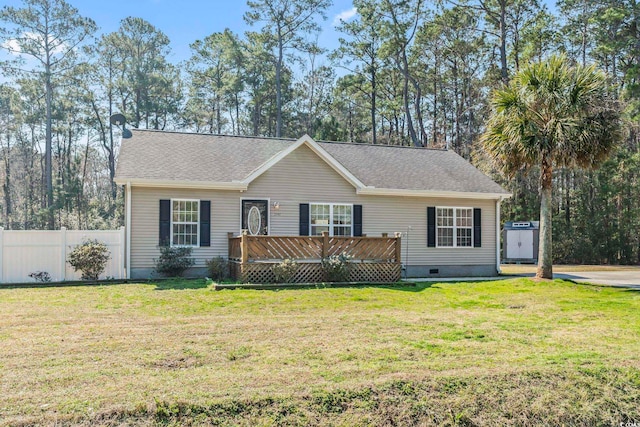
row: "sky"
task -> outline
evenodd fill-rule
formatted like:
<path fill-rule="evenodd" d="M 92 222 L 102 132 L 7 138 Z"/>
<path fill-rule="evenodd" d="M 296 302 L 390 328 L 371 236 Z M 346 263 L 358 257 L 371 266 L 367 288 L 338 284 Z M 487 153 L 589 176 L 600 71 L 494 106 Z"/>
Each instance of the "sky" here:
<path fill-rule="evenodd" d="M 81 15 L 93 19 L 99 28 L 98 34 L 116 31 L 122 19 L 131 16 L 143 18 L 167 35 L 171 41 L 172 53 L 168 59 L 175 63 L 186 60 L 190 57 L 190 44 L 215 32 L 220 32 L 227 28 L 240 35 L 251 28 L 244 22 L 243 16 L 247 8 L 245 0 L 123 0 L 66 0 L 77 9 Z M 336 17 L 341 16 L 346 18 L 353 15 L 352 0 L 335 0 L 327 12 L 327 20 L 321 23 L 323 29 L 318 41 L 321 47 L 333 48 L 337 46 L 339 34 L 335 30 L 333 24 Z M 3 0 L 4 4 L 15 7 L 22 7 L 22 2 L 18 0 Z"/>

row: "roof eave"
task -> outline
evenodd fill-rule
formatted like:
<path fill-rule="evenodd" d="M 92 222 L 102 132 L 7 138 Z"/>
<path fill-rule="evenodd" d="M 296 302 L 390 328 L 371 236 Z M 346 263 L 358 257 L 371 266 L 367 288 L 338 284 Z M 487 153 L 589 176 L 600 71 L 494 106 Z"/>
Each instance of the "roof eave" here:
<path fill-rule="evenodd" d="M 382 196 L 415 197 L 449 198 L 470 199 L 486 199 L 495 200 L 508 198 L 513 195 L 510 193 L 497 193 L 475 192 L 443 191 L 421 190 L 399 189 L 367 187 L 365 187 L 357 190 L 357 194 L 361 195 Z"/>
<path fill-rule="evenodd" d="M 220 182 L 198 181 L 159 180 L 151 179 L 139 179 L 117 178 L 113 181 L 118 185 L 131 184 L 132 187 L 167 188 L 207 189 L 218 190 L 226 190 L 245 191 L 249 188 L 247 185 L 241 182 Z"/>

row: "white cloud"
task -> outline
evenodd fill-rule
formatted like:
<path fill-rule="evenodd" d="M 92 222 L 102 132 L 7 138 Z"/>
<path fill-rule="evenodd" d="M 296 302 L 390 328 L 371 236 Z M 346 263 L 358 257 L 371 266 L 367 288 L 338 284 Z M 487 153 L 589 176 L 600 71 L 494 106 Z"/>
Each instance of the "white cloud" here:
<path fill-rule="evenodd" d="M 42 36 L 34 33 L 29 32 L 25 32 L 22 36 L 22 40 L 18 39 L 10 39 L 4 42 L 2 45 L 3 48 L 9 51 L 9 53 L 16 55 L 20 55 L 23 53 L 21 43 L 35 44 L 41 46 L 45 44 L 41 42 L 43 40 Z M 54 36 L 50 36 L 49 40 L 50 44 L 54 46 L 53 53 L 54 55 L 63 52 L 66 48 L 65 44 L 59 42 Z"/>
<path fill-rule="evenodd" d="M 341 12 L 334 17 L 332 22 L 333 26 L 338 26 L 341 22 L 345 22 L 349 20 L 357 14 L 357 9 L 358 8 L 354 7 L 353 8 Z"/>
<path fill-rule="evenodd" d="M 21 51 L 18 41 L 14 39 L 12 39 L 5 41 L 2 45 L 2 47 L 6 49 L 11 53 L 15 54 L 19 54 Z"/>

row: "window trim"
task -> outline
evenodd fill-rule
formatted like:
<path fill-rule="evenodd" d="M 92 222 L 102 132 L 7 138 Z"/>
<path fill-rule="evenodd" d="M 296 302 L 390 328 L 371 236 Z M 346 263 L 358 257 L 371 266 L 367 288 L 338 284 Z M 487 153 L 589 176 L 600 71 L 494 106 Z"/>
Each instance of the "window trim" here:
<path fill-rule="evenodd" d="M 199 199 L 170 198 L 170 247 L 187 247 L 196 248 L 200 247 L 201 217 L 201 208 L 200 204 L 201 200 Z M 175 244 L 173 243 L 174 231 L 173 225 L 174 225 L 173 215 L 174 209 L 174 201 L 181 202 L 181 201 L 188 202 L 195 202 L 197 206 L 198 218 L 196 222 L 197 228 L 197 245 Z M 179 221 L 175 224 L 195 224 L 192 222 L 183 222 Z"/>
<path fill-rule="evenodd" d="M 309 236 L 315 236 L 312 232 L 312 227 L 315 226 L 311 223 L 312 205 L 330 205 L 330 209 L 329 234 L 330 237 L 353 237 L 354 227 L 353 209 L 354 203 L 325 202 L 309 202 L 309 216 L 308 220 L 309 226 Z M 351 209 L 351 224 L 349 225 L 350 229 L 350 235 L 346 236 L 334 236 L 333 211 L 334 206 L 349 206 Z M 337 226 L 340 227 L 340 225 Z"/>
<path fill-rule="evenodd" d="M 474 208 L 466 206 L 435 206 L 435 240 L 436 248 L 451 249 L 471 249 L 475 248 L 474 243 Z M 439 245 L 439 228 L 446 228 L 438 226 L 438 209 L 453 209 L 453 227 L 445 227 L 453 229 L 453 246 L 443 246 Z M 471 240 L 469 246 L 457 246 L 457 231 L 458 227 L 456 223 L 458 209 L 471 210 L 471 225 L 467 227 L 459 227 L 462 229 L 471 229 Z"/>

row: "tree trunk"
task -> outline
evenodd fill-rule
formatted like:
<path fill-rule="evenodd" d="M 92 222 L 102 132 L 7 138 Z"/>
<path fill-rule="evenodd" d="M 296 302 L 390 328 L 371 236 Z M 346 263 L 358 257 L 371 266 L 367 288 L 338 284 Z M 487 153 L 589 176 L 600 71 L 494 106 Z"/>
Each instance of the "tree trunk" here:
<path fill-rule="evenodd" d="M 422 93 L 420 85 L 417 79 L 411 76 L 410 75 L 410 79 L 415 91 L 414 100 L 415 105 L 414 106 L 420 134 L 418 139 L 419 141 L 419 146 L 427 146 L 427 142 L 428 138 L 425 130 L 421 103 L 422 101 Z"/>
<path fill-rule="evenodd" d="M 408 58 L 407 60 L 406 50 L 403 50 L 401 54 L 402 54 L 402 59 L 401 68 L 403 75 L 404 80 L 403 85 L 403 98 L 404 104 L 405 114 L 409 136 L 414 146 L 418 147 L 422 146 L 421 145 L 418 140 L 413 124 L 413 122 L 409 104 L 409 84 L 410 80 Z"/>
<path fill-rule="evenodd" d="M 79 229 L 83 229 L 82 218 L 82 214 L 85 210 L 84 203 L 85 198 L 84 195 L 84 188 L 86 180 L 88 163 L 88 159 L 90 147 L 90 139 L 88 139 L 85 148 L 84 159 L 83 163 L 82 176 L 78 193 L 78 225 Z M 114 182 L 111 180 L 112 187 L 114 186 Z"/>
<path fill-rule="evenodd" d="M 216 94 L 216 120 L 217 124 L 216 128 L 217 132 L 218 135 L 222 134 L 221 119 L 221 109 L 220 96 Z"/>
<path fill-rule="evenodd" d="M 433 100 L 432 123 L 432 139 L 431 143 L 434 147 L 438 140 L 437 135 L 438 103 L 439 101 L 438 94 L 439 96 L 437 83 L 439 76 L 438 77 L 439 57 L 439 51 L 437 46 L 435 46 L 434 63 L 433 90 Z"/>
<path fill-rule="evenodd" d="M 452 72 L 453 76 L 452 76 L 454 87 L 454 105 L 455 113 L 453 130 L 454 128 L 454 138 L 453 138 L 454 151 L 459 154 L 463 154 L 461 148 L 462 148 L 460 119 L 462 114 L 461 109 L 461 104 L 459 95 L 458 78 L 458 68 L 457 61 L 453 62 Z"/>
<path fill-rule="evenodd" d="M 501 77 L 502 81 L 506 86 L 509 82 L 508 70 L 507 61 L 507 52 L 506 43 L 507 35 L 506 12 L 506 0 L 502 0 L 500 3 L 500 18 L 499 22 L 500 28 L 500 49 L 501 71 Z"/>
<path fill-rule="evenodd" d="M 49 230 L 53 230 L 55 221 L 53 209 L 52 157 L 52 90 L 51 75 L 48 64 L 47 66 L 46 75 L 46 133 L 45 156 L 45 173 L 46 195 L 46 202 L 45 206 L 48 210 L 47 215 L 47 226 Z"/>
<path fill-rule="evenodd" d="M 539 244 L 538 265 L 536 278 L 553 279 L 552 264 L 552 177 L 553 169 L 551 161 L 548 154 L 543 154 L 541 169 L 540 185 L 541 189 L 540 222 L 540 237 Z"/>
<path fill-rule="evenodd" d="M 571 177 L 571 171 L 565 168 L 564 173 L 564 182 L 565 198 L 564 196 L 565 202 L 565 222 L 568 228 L 571 224 L 571 184 L 572 186 Z"/>
<path fill-rule="evenodd" d="M 228 109 L 229 118 L 231 122 L 231 134 L 235 135 L 236 133 L 236 125 L 234 115 L 231 106 L 229 106 Z"/>
<path fill-rule="evenodd" d="M 586 62 L 587 40 L 589 28 L 589 21 L 583 17 L 587 17 L 587 1 L 585 0 L 583 3 L 583 11 L 582 9 L 583 16 L 582 41 L 581 45 L 582 65 L 586 67 Z"/>
<path fill-rule="evenodd" d="M 276 83 L 276 137 L 282 137 L 282 96 L 281 79 L 281 75 L 283 63 L 283 46 L 282 37 L 279 32 L 278 37 L 278 58 L 275 71 Z"/>
<path fill-rule="evenodd" d="M 236 130 L 235 135 L 241 135 L 240 130 L 239 108 L 239 99 L 237 91 L 235 94 L 235 102 L 236 122 Z"/>
<path fill-rule="evenodd" d="M 349 142 L 354 142 L 354 133 L 353 124 L 352 109 L 352 105 L 350 102 L 349 104 L 348 118 L 349 138 Z"/>
<path fill-rule="evenodd" d="M 256 101 L 254 104 L 253 113 L 253 136 L 258 136 L 259 134 L 259 122 L 261 105 Z"/>
<path fill-rule="evenodd" d="M 308 110 L 306 120 L 306 133 L 309 135 L 313 135 L 313 120 L 312 118 L 314 110 L 315 83 L 316 82 L 315 69 L 315 54 L 311 55 L 310 62 L 310 85 L 308 97 Z"/>
<path fill-rule="evenodd" d="M 377 144 L 377 137 L 376 114 L 376 92 L 377 88 L 376 74 L 374 61 L 372 59 L 371 68 L 371 114 L 372 136 L 372 142 L 374 145 Z"/>
<path fill-rule="evenodd" d="M 4 227 L 7 229 L 12 229 L 11 222 L 12 205 L 11 192 L 11 160 L 10 162 L 11 154 L 10 135 L 8 132 L 7 137 L 7 148 L 4 160 L 5 160 L 5 181 L 3 185 L 4 199 L 5 203 L 4 216 Z"/>

